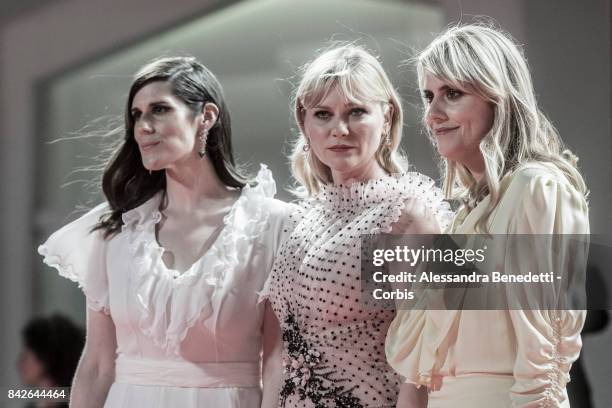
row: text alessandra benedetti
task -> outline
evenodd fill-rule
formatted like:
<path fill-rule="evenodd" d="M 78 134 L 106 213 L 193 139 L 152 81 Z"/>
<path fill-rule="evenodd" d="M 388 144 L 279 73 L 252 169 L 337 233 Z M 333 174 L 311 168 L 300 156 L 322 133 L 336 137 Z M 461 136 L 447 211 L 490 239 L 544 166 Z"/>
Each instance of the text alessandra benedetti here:
<path fill-rule="evenodd" d="M 529 272 L 522 274 L 505 274 L 500 272 L 494 271 L 488 274 L 474 272 L 467 274 L 435 274 L 431 272 L 423 272 L 419 274 L 407 272 L 403 272 L 395 274 L 386 274 L 382 272 L 374 272 L 373 276 L 373 280 L 378 283 L 552 283 L 555 277 L 554 272 L 542 273 L 535 273 Z"/>

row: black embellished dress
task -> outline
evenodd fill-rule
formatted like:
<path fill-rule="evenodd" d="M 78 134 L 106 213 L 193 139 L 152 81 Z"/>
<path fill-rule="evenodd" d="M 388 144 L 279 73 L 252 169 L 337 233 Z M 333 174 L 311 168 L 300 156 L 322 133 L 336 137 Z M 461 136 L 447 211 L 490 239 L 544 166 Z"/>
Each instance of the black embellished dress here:
<path fill-rule="evenodd" d="M 360 235 L 391 232 L 391 226 L 399 218 L 407 200 L 417 200 L 435 215 L 441 228 L 446 228 L 452 217 L 452 213 L 431 179 L 419 173 L 408 173 L 402 176 L 385 178 L 344 186 L 325 185 L 317 196 L 306 201 L 300 214 L 293 215 L 295 228 L 280 249 L 262 295 L 268 297 L 281 325 L 284 345 L 283 356 L 284 373 L 279 407 L 339 407 L 395 407 L 400 380 L 387 363 L 385 357 L 385 339 L 388 328 L 395 315 L 395 310 L 365 308 L 361 300 Z"/>

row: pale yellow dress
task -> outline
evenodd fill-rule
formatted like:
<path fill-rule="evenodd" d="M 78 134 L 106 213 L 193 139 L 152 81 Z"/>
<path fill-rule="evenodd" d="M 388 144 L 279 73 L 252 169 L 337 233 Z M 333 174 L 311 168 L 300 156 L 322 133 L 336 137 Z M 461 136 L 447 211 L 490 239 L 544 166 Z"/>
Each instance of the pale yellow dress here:
<path fill-rule="evenodd" d="M 427 386 L 436 390 L 429 393 L 429 407 L 440 408 L 569 407 L 566 389 L 571 365 L 578 357 L 581 347 L 581 333 L 586 311 L 521 310 L 467 310 L 459 311 L 427 310 L 400 310 L 389 329 L 386 344 L 386 353 L 390 365 L 410 383 Z M 588 206 L 584 196 L 577 191 L 557 168 L 550 165 L 532 163 L 524 166 L 502 179 L 500 200 L 489 220 L 488 225 L 490 234 L 589 234 Z M 484 213 L 491 198 L 487 197 L 469 213 L 460 210 L 448 232 L 459 234 L 475 233 L 476 222 Z M 506 266 L 511 262 L 520 267 L 521 259 L 504 259 Z"/>

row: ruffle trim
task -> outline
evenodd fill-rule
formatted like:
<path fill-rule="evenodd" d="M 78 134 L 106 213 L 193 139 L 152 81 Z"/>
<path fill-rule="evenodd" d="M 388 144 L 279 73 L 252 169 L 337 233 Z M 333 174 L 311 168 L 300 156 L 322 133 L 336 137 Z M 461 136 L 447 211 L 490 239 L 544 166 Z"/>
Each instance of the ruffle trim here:
<path fill-rule="evenodd" d="M 76 220 L 64 226 L 55 232 L 42 244 L 37 249 L 45 264 L 57 270 L 60 276 L 75 282 L 85 295 L 88 307 L 95 311 L 101 311 L 106 314 L 110 314 L 107 279 L 104 267 L 104 251 L 106 242 L 100 235 L 99 231 L 92 232 L 92 228 L 99 222 L 101 216 L 110 211 L 108 203 L 101 203 Z"/>
<path fill-rule="evenodd" d="M 101 296 L 93 294 L 93 292 L 85 282 L 85 278 L 84 276 L 74 272 L 74 268 L 72 264 L 67 262 L 61 255 L 51 254 L 49 249 L 45 244 L 38 246 L 38 253 L 43 256 L 43 262 L 50 267 L 55 268 L 58 272 L 60 276 L 68 279 L 71 281 L 76 283 L 80 290 L 84 293 L 88 307 L 95 311 L 99 312 L 101 311 L 108 315 L 110 314 L 108 298 L 108 294 L 106 299 L 100 299 Z"/>
<path fill-rule="evenodd" d="M 345 208 L 366 207 L 385 203 L 389 205 L 389 210 L 375 227 L 371 229 L 370 234 L 391 233 L 392 225 L 399 220 L 405 207 L 405 200 L 415 198 L 425 206 L 428 211 L 434 215 L 442 231 L 446 230 L 453 220 L 454 214 L 449 205 L 443 198 L 443 193 L 435 184 L 434 180 L 423 174 L 416 172 L 409 172 L 402 175 L 390 176 L 365 182 L 354 183 L 350 185 L 323 185 L 319 194 L 306 205 L 311 206 L 317 203 L 325 207 L 334 209 Z"/>
<path fill-rule="evenodd" d="M 261 165 L 254 187 L 248 185 L 243 188 L 240 196 L 224 219 L 224 228 L 205 255 L 194 263 L 191 268 L 182 274 L 167 268 L 162 260 L 163 250 L 157 243 L 155 236 L 155 224 L 162 220 L 158 208 L 160 195 L 141 206 L 124 214 L 124 229 L 129 235 L 129 249 L 131 256 L 134 276 L 131 283 L 140 307 L 139 329 L 169 355 L 179 355 L 180 345 L 186 336 L 189 329 L 199 320 L 204 320 L 212 314 L 212 302 L 215 290 L 224 284 L 226 276 L 233 273 L 241 265 L 245 264 L 249 245 L 268 228 L 270 212 L 264 199 L 275 197 L 276 187 L 272 174 L 265 165 Z"/>

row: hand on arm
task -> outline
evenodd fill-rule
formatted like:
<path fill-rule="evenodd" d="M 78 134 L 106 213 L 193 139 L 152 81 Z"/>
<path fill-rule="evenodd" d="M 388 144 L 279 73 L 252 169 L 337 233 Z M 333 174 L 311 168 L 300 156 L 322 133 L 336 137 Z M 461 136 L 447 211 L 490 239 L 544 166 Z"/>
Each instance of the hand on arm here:
<path fill-rule="evenodd" d="M 424 203 L 417 199 L 413 198 L 410 198 L 405 200 L 403 209 L 399 219 L 392 225 L 392 234 L 438 234 L 442 232 L 434 213 L 427 208 Z"/>

